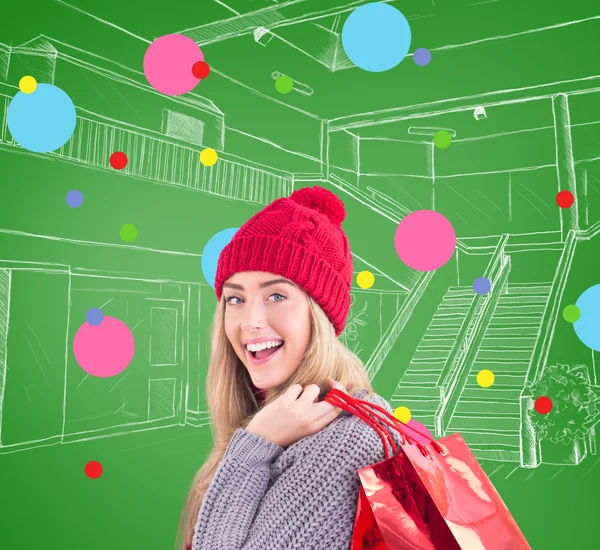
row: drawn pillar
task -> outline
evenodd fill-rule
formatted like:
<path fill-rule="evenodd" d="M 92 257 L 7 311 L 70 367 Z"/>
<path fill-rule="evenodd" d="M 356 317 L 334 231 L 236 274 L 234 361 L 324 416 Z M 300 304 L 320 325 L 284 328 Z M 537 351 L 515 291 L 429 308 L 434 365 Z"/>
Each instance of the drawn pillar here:
<path fill-rule="evenodd" d="M 2 445 L 2 422 L 4 394 L 6 382 L 6 353 L 7 345 L 8 325 L 10 309 L 10 291 L 11 271 L 2 269 L 0 271 L 0 448 Z"/>
<path fill-rule="evenodd" d="M 561 222 L 561 238 L 564 243 L 569 230 L 579 230 L 578 207 L 579 197 L 577 190 L 571 132 L 568 99 L 567 94 L 561 93 L 552 97 L 552 104 L 554 119 L 558 188 L 557 192 L 563 190 L 569 190 L 575 198 L 574 204 L 569 208 L 560 208 Z"/>
<path fill-rule="evenodd" d="M 329 177 L 329 152 L 330 146 L 329 125 L 329 121 L 323 120 L 321 122 L 320 141 L 321 178 L 326 181 Z"/>

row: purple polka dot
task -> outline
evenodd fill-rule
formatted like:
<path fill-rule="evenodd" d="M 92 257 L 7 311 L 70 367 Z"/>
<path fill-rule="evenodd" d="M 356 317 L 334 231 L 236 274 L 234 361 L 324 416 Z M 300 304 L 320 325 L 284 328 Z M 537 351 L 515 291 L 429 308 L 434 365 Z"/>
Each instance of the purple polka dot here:
<path fill-rule="evenodd" d="M 72 190 L 67 193 L 66 198 L 66 204 L 72 208 L 77 208 L 81 206 L 83 202 L 84 198 L 82 193 L 77 190 Z"/>
<path fill-rule="evenodd" d="M 104 316 L 101 310 L 97 308 L 92 308 L 87 311 L 86 320 L 90 325 L 94 326 L 98 326 L 103 322 Z"/>
<path fill-rule="evenodd" d="M 480 277 L 475 280 L 473 284 L 474 291 L 478 294 L 487 294 L 491 288 L 491 284 L 490 280 L 484 277 Z"/>
<path fill-rule="evenodd" d="M 414 53 L 413 57 L 414 61 L 417 65 L 422 66 L 428 65 L 431 60 L 431 55 L 430 51 L 425 48 L 418 48 Z"/>

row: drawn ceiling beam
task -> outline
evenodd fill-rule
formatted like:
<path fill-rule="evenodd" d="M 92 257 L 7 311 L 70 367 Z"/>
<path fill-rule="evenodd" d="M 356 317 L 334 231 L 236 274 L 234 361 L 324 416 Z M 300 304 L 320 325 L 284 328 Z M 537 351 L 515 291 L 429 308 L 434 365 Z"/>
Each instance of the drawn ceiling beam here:
<path fill-rule="evenodd" d="M 252 33 L 258 27 L 264 27 L 270 30 L 280 27 L 288 26 L 329 17 L 341 13 L 352 11 L 359 6 L 372 0 L 354 0 L 350 2 L 346 0 L 289 0 L 281 3 L 275 3 L 271 6 L 210 23 L 190 28 L 177 32 L 191 38 L 201 46 Z M 381 0 L 386 3 L 391 0 Z"/>

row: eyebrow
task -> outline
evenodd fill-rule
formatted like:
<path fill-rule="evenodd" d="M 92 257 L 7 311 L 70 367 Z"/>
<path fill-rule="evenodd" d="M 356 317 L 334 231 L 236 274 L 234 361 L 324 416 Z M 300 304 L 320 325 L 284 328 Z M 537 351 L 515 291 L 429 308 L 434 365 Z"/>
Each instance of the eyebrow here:
<path fill-rule="evenodd" d="M 259 284 L 259 288 L 263 288 L 277 284 L 282 283 L 287 284 L 293 286 L 297 286 L 293 283 L 285 279 L 276 279 L 269 281 L 264 282 Z M 224 283 L 222 287 L 228 287 L 239 290 L 244 290 L 244 287 L 241 285 L 233 283 Z"/>

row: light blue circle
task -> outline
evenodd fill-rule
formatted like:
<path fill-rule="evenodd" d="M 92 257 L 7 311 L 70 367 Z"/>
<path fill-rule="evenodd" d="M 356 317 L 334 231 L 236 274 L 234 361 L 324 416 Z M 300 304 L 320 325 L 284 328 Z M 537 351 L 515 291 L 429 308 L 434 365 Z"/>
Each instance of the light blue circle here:
<path fill-rule="evenodd" d="M 386 71 L 398 65 L 406 56 L 409 50 L 411 41 L 411 30 L 408 21 L 400 11 L 390 5 L 382 3 L 370 3 L 361 6 L 352 12 L 345 22 L 342 31 L 342 44 L 347 57 L 358 67 L 371 72 L 381 72 Z"/>
<path fill-rule="evenodd" d="M 76 113 L 74 104 L 68 95 L 62 90 L 54 85 L 41 83 L 37 85 L 36 90 L 30 94 L 19 91 L 10 102 L 7 112 L 7 124 L 11 135 L 19 145 L 30 151 L 43 153 L 53 151 L 59 148 L 67 142 L 73 134 L 76 123 Z"/>
<path fill-rule="evenodd" d="M 572 324 L 578 337 L 584 345 L 596 351 L 600 351 L 600 283 L 589 288 L 581 294 L 576 303 L 580 311 L 580 318 Z"/>
<path fill-rule="evenodd" d="M 210 238 L 203 250 L 201 260 L 202 271 L 206 280 L 214 290 L 214 287 L 219 257 L 222 251 L 231 240 L 239 228 L 229 228 L 219 232 Z"/>
<path fill-rule="evenodd" d="M 86 320 L 90 325 L 95 326 L 99 326 L 102 322 L 104 318 L 103 312 L 98 308 L 92 308 L 87 311 L 86 316 Z"/>

